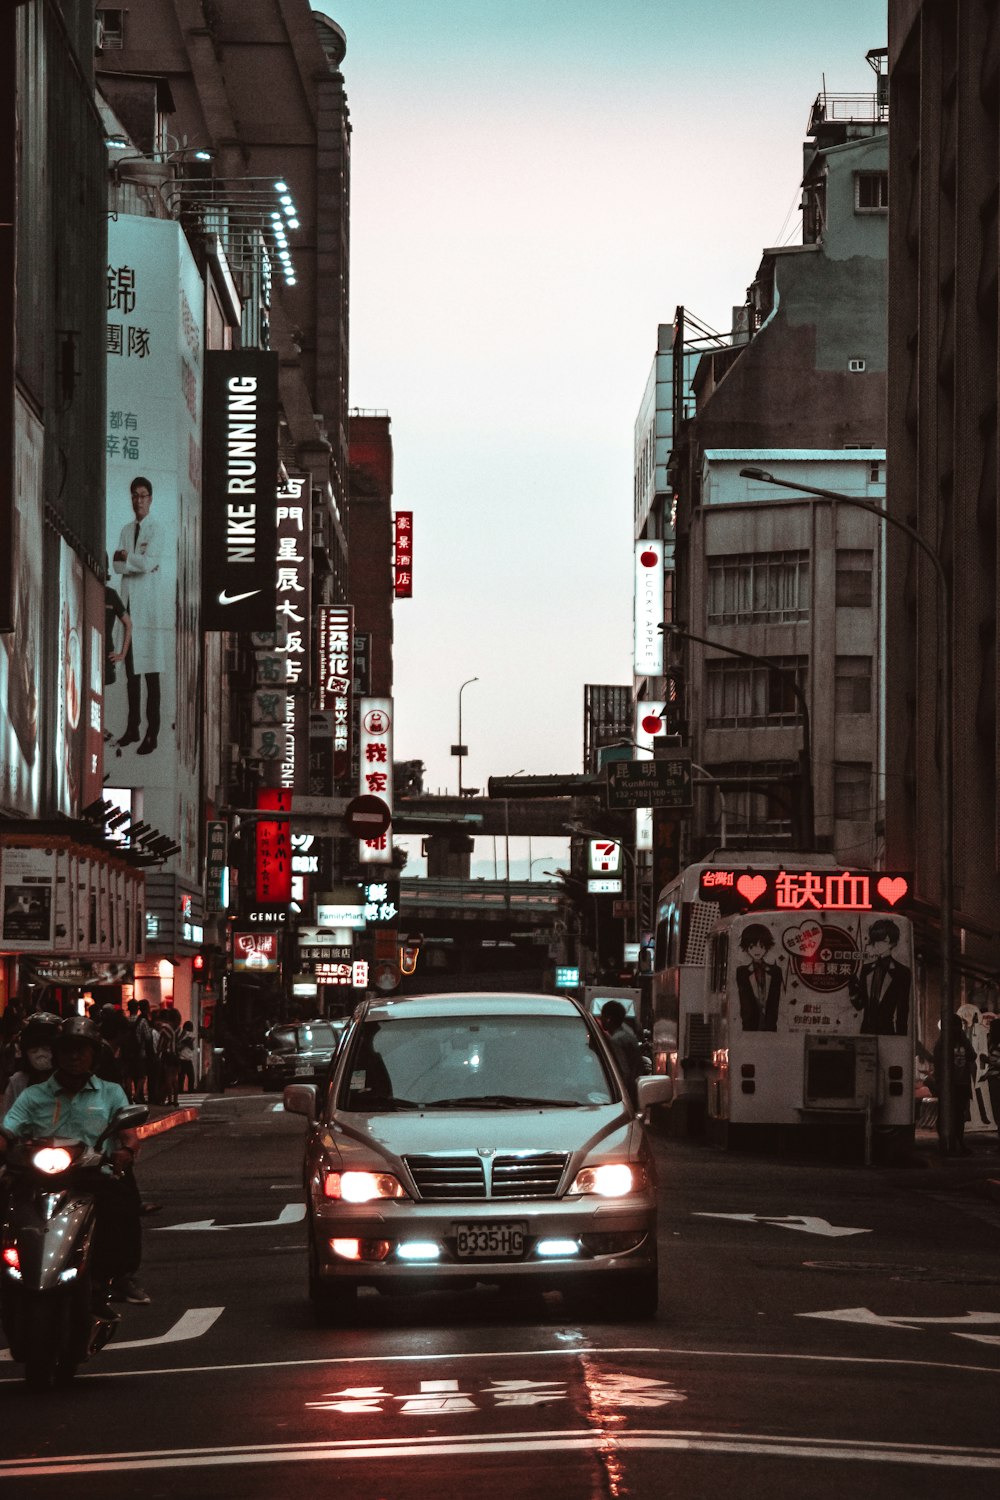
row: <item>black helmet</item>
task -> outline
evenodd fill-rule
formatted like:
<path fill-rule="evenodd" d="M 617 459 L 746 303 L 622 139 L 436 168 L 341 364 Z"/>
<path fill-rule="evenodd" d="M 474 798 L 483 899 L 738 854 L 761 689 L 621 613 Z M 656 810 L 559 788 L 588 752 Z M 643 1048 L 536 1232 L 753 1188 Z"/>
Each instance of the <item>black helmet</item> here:
<path fill-rule="evenodd" d="M 72 1016 L 62 1022 L 56 1045 L 82 1040 L 91 1043 L 95 1049 L 99 1048 L 101 1039 L 99 1031 L 94 1022 L 83 1016 Z"/>
<path fill-rule="evenodd" d="M 48 1045 L 52 1045 L 60 1033 L 63 1023 L 61 1017 L 50 1012 L 38 1011 L 27 1017 L 20 1032 L 19 1042 L 22 1052 L 29 1048 Z"/>

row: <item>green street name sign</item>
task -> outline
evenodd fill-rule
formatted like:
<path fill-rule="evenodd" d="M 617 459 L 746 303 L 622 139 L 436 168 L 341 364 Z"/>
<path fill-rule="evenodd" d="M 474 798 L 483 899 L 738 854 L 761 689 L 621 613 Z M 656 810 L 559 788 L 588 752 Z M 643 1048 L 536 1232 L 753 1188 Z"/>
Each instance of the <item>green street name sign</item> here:
<path fill-rule="evenodd" d="M 664 808 L 679 812 L 690 812 L 693 806 L 690 756 L 685 753 L 674 756 L 651 759 L 610 762 L 607 767 L 607 805 L 609 809 Z"/>

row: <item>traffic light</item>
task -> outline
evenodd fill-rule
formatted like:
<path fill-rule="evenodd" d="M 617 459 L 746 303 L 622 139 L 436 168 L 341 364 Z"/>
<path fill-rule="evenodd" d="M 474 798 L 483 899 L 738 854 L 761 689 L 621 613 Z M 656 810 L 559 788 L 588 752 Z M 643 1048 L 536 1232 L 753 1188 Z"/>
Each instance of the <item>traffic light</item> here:
<path fill-rule="evenodd" d="M 207 970 L 206 956 L 204 952 L 200 950 L 192 956 L 192 973 L 194 979 L 200 981 L 205 978 Z"/>

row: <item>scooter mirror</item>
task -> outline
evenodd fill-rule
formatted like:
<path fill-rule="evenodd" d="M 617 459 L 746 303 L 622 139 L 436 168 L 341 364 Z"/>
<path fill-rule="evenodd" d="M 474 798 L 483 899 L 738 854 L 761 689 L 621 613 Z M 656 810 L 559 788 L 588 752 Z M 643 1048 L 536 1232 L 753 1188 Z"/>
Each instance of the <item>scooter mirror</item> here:
<path fill-rule="evenodd" d="M 147 1121 L 149 1116 L 148 1106 L 144 1104 L 134 1104 L 118 1110 L 96 1142 L 96 1148 L 100 1149 L 110 1137 L 124 1130 L 133 1129 Z"/>

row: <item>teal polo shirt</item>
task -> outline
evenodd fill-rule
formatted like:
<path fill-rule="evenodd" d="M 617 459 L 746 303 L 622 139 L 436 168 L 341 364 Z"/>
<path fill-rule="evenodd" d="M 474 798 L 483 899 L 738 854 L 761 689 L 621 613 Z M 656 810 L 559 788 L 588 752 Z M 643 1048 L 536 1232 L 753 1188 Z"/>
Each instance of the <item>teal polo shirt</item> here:
<path fill-rule="evenodd" d="M 47 1081 L 27 1087 L 18 1097 L 4 1116 L 3 1129 L 23 1139 L 56 1139 L 66 1141 L 82 1141 L 93 1147 L 115 1113 L 128 1105 L 128 1099 L 120 1085 L 92 1076 L 75 1095 L 62 1089 L 54 1073 Z"/>

